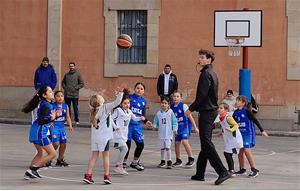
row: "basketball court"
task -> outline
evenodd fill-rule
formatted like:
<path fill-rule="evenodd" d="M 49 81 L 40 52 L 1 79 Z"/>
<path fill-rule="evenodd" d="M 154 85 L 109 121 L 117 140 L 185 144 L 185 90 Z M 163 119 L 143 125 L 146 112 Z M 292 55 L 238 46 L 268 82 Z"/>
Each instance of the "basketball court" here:
<path fill-rule="evenodd" d="M 0 189 L 23 189 L 27 190 L 34 189 L 42 190 L 49 189 L 57 189 L 61 190 L 65 189 L 92 190 L 112 189 L 116 190 L 123 189 L 170 189 L 174 190 L 203 189 L 278 189 L 300 189 L 300 161 L 299 138 L 293 137 L 274 137 L 264 138 L 257 135 L 257 145 L 254 151 L 255 160 L 260 171 L 260 175 L 255 178 L 249 178 L 245 176 L 234 177 L 218 186 L 213 185 L 217 175 L 208 163 L 205 182 L 192 181 L 190 178 L 195 172 L 195 165 L 190 169 L 185 168 L 161 169 L 156 167 L 160 161 L 160 153 L 158 148 L 156 139 L 157 131 L 145 131 L 145 148 L 140 159 L 145 166 L 145 171 L 139 172 L 128 167 L 129 176 L 116 175 L 113 171 L 114 162 L 119 152 L 111 147 L 110 152 L 111 166 L 110 171 L 112 175 L 112 185 L 103 185 L 103 178 L 102 161 L 100 156 L 94 172 L 94 179 L 97 183 L 93 185 L 88 185 L 82 182 L 83 174 L 85 173 L 90 155 L 90 128 L 77 128 L 73 134 L 69 136 L 69 142 L 66 154 L 66 160 L 70 163 L 70 167 L 54 167 L 47 169 L 43 169 L 39 172 L 44 178 L 34 181 L 23 180 L 23 176 L 34 154 L 35 150 L 31 144 L 27 141 L 29 125 L 0 124 L 1 144 L 0 158 L 1 182 Z M 223 154 L 223 144 L 222 137 L 214 134 L 213 140 L 224 164 L 226 164 Z M 198 136 L 193 133 L 191 139 L 191 144 L 195 157 L 199 152 L 200 145 Z M 185 151 L 181 147 L 183 163 L 185 163 L 187 157 Z M 237 156 L 234 156 L 235 168 L 238 168 Z M 175 154 L 174 149 L 172 152 L 172 159 L 174 160 Z M 133 150 L 131 150 L 130 159 L 133 155 Z M 246 166 L 249 171 L 248 163 Z"/>

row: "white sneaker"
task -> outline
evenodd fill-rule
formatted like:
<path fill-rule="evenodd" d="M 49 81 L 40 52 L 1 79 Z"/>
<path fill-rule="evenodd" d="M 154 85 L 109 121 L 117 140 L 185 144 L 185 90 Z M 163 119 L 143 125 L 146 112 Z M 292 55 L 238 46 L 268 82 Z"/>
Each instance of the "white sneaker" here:
<path fill-rule="evenodd" d="M 114 170 L 116 173 L 124 175 L 128 175 L 128 172 L 120 166 L 118 166 L 120 165 L 116 166 Z"/>

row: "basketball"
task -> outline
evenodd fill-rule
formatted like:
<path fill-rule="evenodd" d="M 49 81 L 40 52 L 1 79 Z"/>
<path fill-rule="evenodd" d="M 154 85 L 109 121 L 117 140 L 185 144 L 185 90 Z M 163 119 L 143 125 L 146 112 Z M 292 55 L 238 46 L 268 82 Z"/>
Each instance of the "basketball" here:
<path fill-rule="evenodd" d="M 117 46 L 122 49 L 128 49 L 132 47 L 132 40 L 130 36 L 126 34 L 122 34 L 119 36 L 118 37 L 116 41 Z"/>

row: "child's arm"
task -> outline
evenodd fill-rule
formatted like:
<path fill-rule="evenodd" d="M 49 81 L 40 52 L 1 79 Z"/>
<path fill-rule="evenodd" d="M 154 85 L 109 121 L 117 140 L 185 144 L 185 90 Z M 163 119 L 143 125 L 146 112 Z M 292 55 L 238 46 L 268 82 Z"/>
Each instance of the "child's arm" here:
<path fill-rule="evenodd" d="M 230 125 L 230 128 L 226 128 L 226 130 L 233 132 L 237 130 L 238 128 L 238 124 L 237 123 L 232 116 L 229 115 L 226 119 L 228 124 Z"/>
<path fill-rule="evenodd" d="M 199 134 L 199 130 L 192 115 L 191 113 L 189 116 L 190 117 L 188 117 L 191 122 L 194 129 L 197 134 Z"/>
<path fill-rule="evenodd" d="M 133 113 L 131 110 L 129 110 L 131 117 L 132 120 L 137 121 L 143 121 L 147 119 L 143 116 L 139 117 L 138 117 L 134 114 Z"/>
<path fill-rule="evenodd" d="M 107 115 L 109 113 L 116 107 L 121 103 L 122 99 L 124 93 L 122 92 L 118 92 L 116 99 L 112 102 L 104 104 L 103 107 L 104 107 L 104 111 Z"/>
<path fill-rule="evenodd" d="M 69 110 L 68 106 L 67 109 L 66 118 L 69 129 L 69 131 L 73 132 L 71 131 L 73 131 L 72 123 L 69 111 Z"/>
<path fill-rule="evenodd" d="M 266 136 L 267 138 L 268 135 L 264 130 L 261 125 L 257 119 L 251 111 L 247 110 L 247 114 L 248 118 L 254 122 L 259 129 L 262 134 L 262 136 Z"/>
<path fill-rule="evenodd" d="M 153 128 L 157 128 L 159 124 L 158 123 L 158 119 L 157 115 L 155 115 L 154 120 L 152 126 Z"/>
<path fill-rule="evenodd" d="M 172 129 L 176 134 L 178 129 L 178 124 L 177 119 L 174 113 L 173 112 L 171 116 L 172 118 Z"/>

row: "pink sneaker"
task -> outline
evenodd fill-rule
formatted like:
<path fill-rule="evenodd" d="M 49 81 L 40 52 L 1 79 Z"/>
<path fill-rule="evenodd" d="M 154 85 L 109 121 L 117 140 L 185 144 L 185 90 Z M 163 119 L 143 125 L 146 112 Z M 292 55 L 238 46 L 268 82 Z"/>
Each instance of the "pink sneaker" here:
<path fill-rule="evenodd" d="M 116 165 L 115 169 L 114 170 L 116 173 L 124 175 L 128 175 L 128 173 L 124 168 L 123 169 L 121 165 Z"/>

